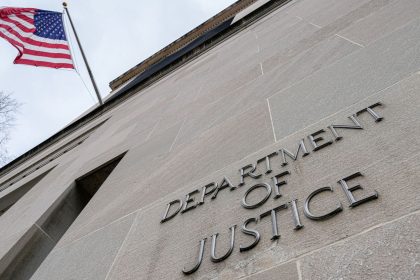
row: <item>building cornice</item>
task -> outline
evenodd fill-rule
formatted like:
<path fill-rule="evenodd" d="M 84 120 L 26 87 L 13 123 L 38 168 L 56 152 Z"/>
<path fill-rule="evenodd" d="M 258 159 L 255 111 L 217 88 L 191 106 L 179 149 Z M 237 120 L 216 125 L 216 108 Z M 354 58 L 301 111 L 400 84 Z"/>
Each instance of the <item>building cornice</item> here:
<path fill-rule="evenodd" d="M 112 81 L 111 81 L 109 85 L 112 90 L 114 90 L 135 76 L 143 72 L 149 67 L 177 51 L 209 30 L 220 24 L 255 2 L 258 0 L 239 0 L 230 6 L 203 23 L 162 49 L 124 73 Z"/>

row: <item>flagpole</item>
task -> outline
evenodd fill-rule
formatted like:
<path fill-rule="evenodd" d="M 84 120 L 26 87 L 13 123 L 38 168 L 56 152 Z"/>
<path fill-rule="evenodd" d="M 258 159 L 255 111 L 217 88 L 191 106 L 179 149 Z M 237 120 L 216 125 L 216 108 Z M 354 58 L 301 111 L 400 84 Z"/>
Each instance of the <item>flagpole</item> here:
<path fill-rule="evenodd" d="M 92 83 L 96 94 L 100 105 L 103 105 L 103 102 L 101 97 L 97 86 L 93 75 L 89 65 L 83 49 L 76 31 L 71 18 L 69 12 L 67 8 L 67 3 L 65 2 L 63 2 L 63 6 L 66 14 L 67 14 L 68 18 L 74 34 L 80 50 L 84 61 L 88 72 Z"/>

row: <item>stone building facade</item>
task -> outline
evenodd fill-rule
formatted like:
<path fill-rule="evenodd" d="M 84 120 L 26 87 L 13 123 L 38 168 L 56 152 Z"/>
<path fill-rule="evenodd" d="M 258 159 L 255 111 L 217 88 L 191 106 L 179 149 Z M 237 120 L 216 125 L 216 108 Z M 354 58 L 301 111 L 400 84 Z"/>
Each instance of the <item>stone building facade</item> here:
<path fill-rule="evenodd" d="M 125 279 L 420 279 L 420 0 L 306 0 L 239 1 L 164 49 L 111 82 L 112 91 L 103 106 L 93 108 L 61 131 L 0 170 L 0 279 Z"/>

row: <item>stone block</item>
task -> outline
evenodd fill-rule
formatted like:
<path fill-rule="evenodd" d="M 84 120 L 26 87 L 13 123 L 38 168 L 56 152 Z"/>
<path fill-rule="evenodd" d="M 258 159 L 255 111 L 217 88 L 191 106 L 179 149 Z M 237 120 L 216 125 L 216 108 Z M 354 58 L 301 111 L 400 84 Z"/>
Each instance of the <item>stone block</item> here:
<path fill-rule="evenodd" d="M 108 226 L 91 233 L 90 235 L 76 241 L 64 247 L 54 249 L 48 256 L 36 272 L 31 279 L 40 279 L 44 280 L 51 279 L 60 279 L 64 280 L 77 279 L 105 279 L 106 275 L 112 264 L 133 222 L 134 215 L 131 215 Z"/>
<path fill-rule="evenodd" d="M 302 20 L 295 16 L 284 12 L 285 9 L 287 9 L 286 7 L 282 7 L 256 22 L 248 28 L 258 35 L 257 38 L 264 37 L 269 37 L 271 33 L 276 33 L 277 35 L 282 34 L 286 34 L 293 31 L 292 27 L 298 23 L 302 21 Z"/>
<path fill-rule="evenodd" d="M 346 238 L 329 246 L 302 258 L 301 265 L 303 279 L 370 279 L 374 280 L 391 279 L 397 279 L 412 280 L 419 279 L 420 273 L 419 257 L 420 253 L 420 213 L 417 212 L 398 219 L 394 221 L 379 225 L 360 234 Z"/>
<path fill-rule="evenodd" d="M 295 52 L 290 50 L 297 50 L 302 51 L 302 48 L 298 47 L 309 38 L 311 38 L 319 29 L 319 28 L 306 22 L 302 20 L 282 32 L 273 32 L 269 33 L 265 36 L 256 33 L 258 38 L 258 42 L 261 49 L 258 55 L 261 61 L 269 59 L 275 55 L 279 56 L 288 57 Z M 307 43 L 306 46 L 308 48 L 311 46 Z"/>
<path fill-rule="evenodd" d="M 16 255 L 7 267 L 0 276 L 1 279 L 8 280 L 26 280 L 30 278 L 54 246 L 55 242 L 38 227 L 34 226 L 29 230 L 27 235 L 30 235 L 29 240 L 24 244 L 22 249 L 18 248 L 14 248 L 17 250 Z"/>
<path fill-rule="evenodd" d="M 350 26 L 339 32 L 339 34 L 349 39 L 360 43 L 364 45 L 367 45 L 385 36 L 413 20 L 419 17 L 420 11 L 420 2 L 415 0 L 404 0 L 400 1 L 392 1 L 388 4 L 377 11 L 364 18 L 363 19 L 352 24 Z"/>
<path fill-rule="evenodd" d="M 338 19 L 348 14 L 367 3 L 371 0 L 340 1 L 329 0 L 313 1 L 307 0 L 297 2 L 296 5 L 292 6 L 285 11 L 288 13 L 303 18 L 308 21 L 320 26 L 325 26 L 332 23 Z"/>
<path fill-rule="evenodd" d="M 329 11 L 334 20 L 326 26 L 318 26 L 319 30 L 315 32 L 310 36 L 307 37 L 302 40 L 292 48 L 288 50 L 289 56 L 293 56 L 293 54 L 299 53 L 303 50 L 307 49 L 320 42 L 330 37 L 338 34 L 344 29 L 360 21 L 384 7 L 391 1 L 389 0 L 373 0 L 371 1 L 363 1 L 364 4 L 350 11 L 345 11 L 344 14 L 336 13 L 330 10 Z M 350 4 L 344 1 L 341 1 L 331 5 L 332 8 L 336 5 L 348 5 L 355 4 L 357 5 L 361 3 L 360 1 L 354 1 Z M 307 8 L 311 9 L 310 8 L 311 4 L 318 5 L 319 1 L 316 2 L 310 3 L 309 2 Z M 361 44 L 356 41 L 355 44 Z M 332 2 L 328 0 L 327 2 Z M 304 18 L 303 20 L 308 20 Z"/>
<path fill-rule="evenodd" d="M 277 266 L 273 268 L 269 269 L 263 271 L 244 278 L 242 279 L 245 280 L 252 280 L 256 279 L 261 280 L 271 280 L 275 279 L 290 280 L 296 280 L 300 279 L 299 277 L 299 273 L 297 269 L 297 263 L 295 262 L 290 262 L 285 264 Z"/>
<path fill-rule="evenodd" d="M 284 137 L 311 124 L 315 120 L 324 118 L 364 98 L 390 86 L 420 69 L 419 43 L 416 39 L 420 34 L 420 23 L 416 21 L 363 49 L 358 50 L 336 63 L 318 72 L 299 83 L 272 96 L 269 100 L 277 139 Z"/>
<path fill-rule="evenodd" d="M 335 61 L 340 59 L 345 56 L 360 48 L 360 47 L 335 35 L 334 35 L 316 44 L 310 48 L 299 53 L 294 54 L 292 57 L 288 56 L 287 52 L 280 52 L 263 61 L 263 69 L 265 74 L 274 71 L 277 77 L 289 76 L 294 75 L 302 78 L 302 72 L 307 73 L 312 73 L 322 68 L 322 66 L 330 64 Z M 278 89 L 281 89 L 293 84 L 297 81 L 293 76 L 288 84 Z M 295 72 L 299 72 L 296 75 Z"/>
<path fill-rule="evenodd" d="M 268 97 L 278 92 L 290 87 L 314 73 L 340 60 L 350 54 L 361 48 L 345 40 L 334 35 L 316 44 L 310 48 L 289 58 L 281 55 L 276 55 L 263 62 L 264 76 L 260 79 L 250 86 L 254 92 L 262 97 Z"/>

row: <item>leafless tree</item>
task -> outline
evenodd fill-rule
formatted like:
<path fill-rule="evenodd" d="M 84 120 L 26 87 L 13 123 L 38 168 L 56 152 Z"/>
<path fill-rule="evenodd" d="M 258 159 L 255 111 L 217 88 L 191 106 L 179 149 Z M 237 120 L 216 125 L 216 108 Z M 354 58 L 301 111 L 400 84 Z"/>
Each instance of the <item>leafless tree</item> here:
<path fill-rule="evenodd" d="M 0 165 L 6 164 L 9 160 L 9 156 L 8 151 L 6 145 L 9 140 L 10 132 L 11 127 L 13 127 L 15 119 L 16 114 L 19 106 L 19 103 L 14 99 L 10 93 L 0 92 Z"/>

